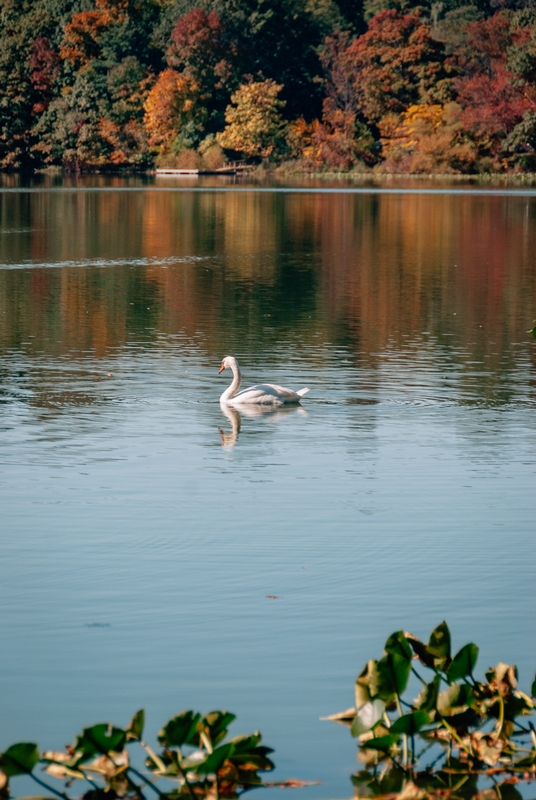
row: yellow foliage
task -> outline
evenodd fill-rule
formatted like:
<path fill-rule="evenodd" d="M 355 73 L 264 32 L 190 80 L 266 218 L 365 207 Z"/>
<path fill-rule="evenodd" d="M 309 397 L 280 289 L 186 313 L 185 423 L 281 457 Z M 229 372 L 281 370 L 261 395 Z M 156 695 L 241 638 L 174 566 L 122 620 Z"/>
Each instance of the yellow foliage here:
<path fill-rule="evenodd" d="M 315 159 L 315 154 L 316 148 L 313 147 L 313 135 L 315 128 L 320 123 L 316 120 L 312 123 L 307 123 L 305 119 L 302 117 L 291 122 L 287 129 L 286 141 L 291 157 L 298 158 Z"/>
<path fill-rule="evenodd" d="M 150 145 L 167 145 L 173 140 L 183 125 L 195 117 L 203 114 L 204 110 L 198 107 L 199 95 L 199 88 L 196 81 L 175 70 L 168 68 L 159 75 L 158 79 L 148 95 L 144 105 L 145 114 L 144 123 L 148 133 Z"/>
<path fill-rule="evenodd" d="M 217 134 L 217 140 L 223 148 L 240 152 L 250 157 L 267 157 L 271 155 L 284 128 L 284 122 L 279 111 L 286 103 L 277 97 L 284 86 L 270 79 L 260 82 L 251 82 L 241 85 L 231 97 L 231 105 L 227 106 L 225 113 L 226 127 L 222 133 Z"/>
<path fill-rule="evenodd" d="M 461 119 L 461 108 L 454 102 L 445 105 L 433 104 L 412 105 L 400 116 L 393 114 L 386 115 L 379 123 L 383 156 L 385 160 L 381 167 L 382 171 L 400 171 L 416 173 L 427 173 L 436 171 L 457 172 L 473 163 L 475 159 L 474 145 L 470 142 L 465 134 Z"/>

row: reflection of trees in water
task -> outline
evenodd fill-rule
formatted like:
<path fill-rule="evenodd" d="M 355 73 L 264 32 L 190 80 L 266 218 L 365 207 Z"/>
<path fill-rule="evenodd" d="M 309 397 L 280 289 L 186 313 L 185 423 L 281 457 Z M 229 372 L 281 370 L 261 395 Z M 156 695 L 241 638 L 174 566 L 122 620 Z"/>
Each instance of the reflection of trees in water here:
<path fill-rule="evenodd" d="M 536 285 L 534 208 L 529 199 L 508 197 L 385 195 L 148 193 L 85 193 L 0 196 L 0 230 L 26 230 L 17 234 L 0 236 L 0 260 L 5 262 L 64 263 L 65 267 L 0 270 L 0 341 L 3 348 L 24 346 L 27 352 L 56 356 L 72 353 L 103 357 L 130 342 L 152 342 L 158 334 L 179 334 L 217 360 L 228 350 L 269 354 L 284 341 L 296 341 L 314 357 L 322 341 L 340 347 L 371 367 L 391 352 L 421 351 L 423 331 L 428 332 L 433 357 L 461 368 L 459 377 L 484 397 L 509 398 L 509 377 L 516 355 L 510 343 L 522 341 L 533 315 Z"/>

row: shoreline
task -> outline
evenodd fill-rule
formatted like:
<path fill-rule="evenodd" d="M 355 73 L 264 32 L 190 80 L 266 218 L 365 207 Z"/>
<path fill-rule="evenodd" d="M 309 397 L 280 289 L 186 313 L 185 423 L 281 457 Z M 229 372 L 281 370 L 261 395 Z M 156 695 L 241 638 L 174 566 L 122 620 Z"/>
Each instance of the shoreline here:
<path fill-rule="evenodd" d="M 536 184 L 536 172 L 516 173 L 419 173 L 360 171 L 340 171 L 310 170 L 293 168 L 288 165 L 275 165 L 271 167 L 251 165 L 249 169 L 232 172 L 228 170 L 217 170 L 211 171 L 142 169 L 130 168 L 121 169 L 102 167 L 77 171 L 52 168 L 30 171 L 0 171 L 0 181 L 10 178 L 34 179 L 44 177 L 76 178 L 97 176 L 101 177 L 128 178 L 136 177 L 171 178 L 175 177 L 196 179 L 208 176 L 262 181 L 276 179 L 325 180 L 341 180 L 358 183 L 366 182 L 383 183 L 402 180 L 415 181 L 442 181 L 455 183 L 468 182 L 477 184 L 493 182 L 523 184 Z"/>

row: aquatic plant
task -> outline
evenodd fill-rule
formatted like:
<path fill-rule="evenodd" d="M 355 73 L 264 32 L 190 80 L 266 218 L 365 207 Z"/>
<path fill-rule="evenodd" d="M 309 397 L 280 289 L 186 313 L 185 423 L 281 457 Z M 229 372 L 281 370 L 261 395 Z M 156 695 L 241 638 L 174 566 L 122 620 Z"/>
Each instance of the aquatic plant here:
<path fill-rule="evenodd" d="M 480 776 L 488 776 L 496 783 L 500 775 L 510 787 L 522 779 L 536 779 L 536 732 L 532 721 L 527 719 L 536 707 L 536 677 L 531 688 L 532 697 L 517 688 L 518 675 L 516 666 L 500 663 L 487 671 L 483 680 L 473 677 L 480 649 L 473 643 L 465 644 L 454 656 L 451 652 L 451 634 L 445 621 L 432 631 L 427 645 L 409 632 L 397 631 L 387 638 L 382 659 L 368 661 L 355 681 L 355 707 L 326 718 L 347 725 L 359 743 L 358 759 L 366 768 L 351 778 L 359 795 L 367 796 L 406 791 L 420 797 L 438 792 L 442 795 L 475 796 Z M 403 698 L 412 674 L 421 685 L 421 692 L 410 703 Z M 415 662 L 433 673 L 431 679 L 425 679 L 416 668 Z"/>
<path fill-rule="evenodd" d="M 274 750 L 261 744 L 261 734 L 257 732 L 227 740 L 228 728 L 235 718 L 233 713 L 217 710 L 204 715 L 191 710 L 181 712 L 168 721 L 158 733 L 159 753 L 142 739 L 145 715 L 140 709 L 126 728 L 118 728 L 109 723 L 103 723 L 84 728 L 65 752 L 40 752 L 36 743 L 16 743 L 0 755 L 0 793 L 9 797 L 9 781 L 13 777 L 25 774 L 57 797 L 70 800 L 66 791 L 56 789 L 34 772 L 40 764 L 46 775 L 65 781 L 67 788 L 75 780 L 85 781 L 89 786 L 84 795 L 85 800 L 113 800 L 118 797 L 145 800 L 145 790 L 149 789 L 160 798 L 167 800 L 198 800 L 202 798 L 235 798 L 244 791 L 263 784 L 258 772 L 273 770 L 275 764 L 267 757 Z M 145 751 L 145 773 L 133 765 L 126 746 L 137 742 Z M 155 784 L 161 778 L 172 782 L 172 788 L 162 789 Z"/>

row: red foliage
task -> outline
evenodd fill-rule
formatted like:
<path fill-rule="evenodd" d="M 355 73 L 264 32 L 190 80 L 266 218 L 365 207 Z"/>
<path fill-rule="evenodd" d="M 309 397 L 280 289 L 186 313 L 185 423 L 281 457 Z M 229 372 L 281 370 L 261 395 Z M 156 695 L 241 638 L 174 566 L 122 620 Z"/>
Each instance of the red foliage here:
<path fill-rule="evenodd" d="M 457 80 L 458 101 L 463 109 L 463 123 L 477 138 L 482 149 L 495 158 L 499 155 L 504 139 L 522 119 L 527 111 L 536 111 L 536 87 L 518 79 L 507 67 L 508 49 L 524 40 L 526 31 L 512 31 L 510 21 L 504 12 L 498 12 L 492 17 L 469 25 L 466 45 L 458 56 L 458 61 L 466 74 Z"/>
<path fill-rule="evenodd" d="M 206 10 L 202 8 L 196 8 L 181 18 L 176 24 L 172 32 L 171 37 L 177 49 L 177 53 L 185 62 L 194 61 L 210 56 L 213 50 L 219 48 L 224 25 L 215 11 L 211 11 L 207 14 Z"/>
<path fill-rule="evenodd" d="M 398 113 L 421 100 L 424 93 L 432 88 L 436 82 L 445 77 L 442 45 L 430 37 L 430 28 L 416 15 L 404 15 L 391 8 L 380 13 L 370 21 L 369 30 L 350 45 L 346 58 L 357 75 L 354 86 L 358 102 L 368 121 L 376 123 L 389 112 Z"/>
<path fill-rule="evenodd" d="M 467 49 L 470 54 L 469 61 L 481 70 L 490 67 L 494 60 L 505 60 L 507 48 L 512 44 L 512 37 L 510 33 L 510 22 L 503 13 L 499 12 L 492 17 L 470 24 L 467 29 Z"/>
<path fill-rule="evenodd" d="M 189 77 L 195 79 L 203 88 L 219 88 L 229 76 L 231 71 L 229 60 L 233 54 L 233 48 L 225 41 L 225 28 L 218 14 L 214 11 L 207 12 L 202 8 L 197 8 L 184 15 L 176 24 L 171 35 L 173 43 L 169 49 L 167 56 L 169 64 L 186 72 Z"/>
<path fill-rule="evenodd" d="M 60 65 L 60 60 L 57 53 L 51 47 L 48 38 L 44 37 L 37 37 L 33 44 L 29 61 L 29 65 L 31 70 L 30 79 L 34 90 L 36 94 L 33 110 L 34 113 L 40 113 L 45 110 L 52 96 L 52 86 L 59 73 Z"/>
<path fill-rule="evenodd" d="M 336 107 L 346 112 L 355 113 L 359 110 L 358 100 L 355 88 L 359 75 L 352 52 L 349 47 L 349 33 L 343 32 L 338 32 L 325 39 L 325 48 L 321 55 L 321 61 L 327 76 L 327 82 L 326 87 L 328 96 Z"/>

